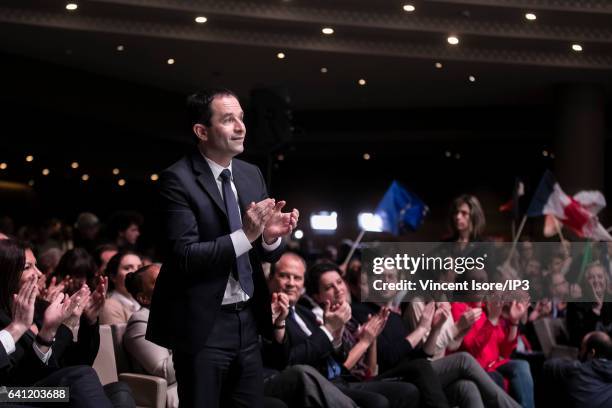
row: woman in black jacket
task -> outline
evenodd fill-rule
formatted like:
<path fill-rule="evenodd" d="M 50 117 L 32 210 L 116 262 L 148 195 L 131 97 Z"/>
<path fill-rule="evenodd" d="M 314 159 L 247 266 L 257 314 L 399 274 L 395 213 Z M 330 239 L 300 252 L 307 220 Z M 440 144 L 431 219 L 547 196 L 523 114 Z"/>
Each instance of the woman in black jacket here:
<path fill-rule="evenodd" d="M 92 295 L 85 286 L 71 297 L 57 292 L 49 302 L 35 300 L 38 293 L 37 280 L 43 276 L 36 266 L 36 260 L 29 246 L 11 240 L 2 240 L 0 244 L 0 329 L 0 384 L 14 386 L 64 386 L 70 388 L 70 407 L 112 407 L 95 372 L 90 366 L 97 353 L 99 342 L 97 315 L 103 302 L 104 282 Z M 74 342 L 71 329 L 65 325 L 79 321 L 78 341 Z"/>

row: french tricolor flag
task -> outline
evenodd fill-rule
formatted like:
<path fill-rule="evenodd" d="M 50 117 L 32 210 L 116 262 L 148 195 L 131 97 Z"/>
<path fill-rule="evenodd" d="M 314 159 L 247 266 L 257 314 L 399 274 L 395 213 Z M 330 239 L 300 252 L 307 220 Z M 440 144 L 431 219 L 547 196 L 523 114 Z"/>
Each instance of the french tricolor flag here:
<path fill-rule="evenodd" d="M 565 194 L 551 172 L 546 171 L 536 191 L 527 211 L 527 216 L 532 217 L 550 215 L 556 218 L 580 237 L 590 238 L 597 241 L 612 241 L 612 237 L 599 222 L 597 215 L 606 205 L 606 199 L 600 191 L 581 191 L 572 197 Z"/>

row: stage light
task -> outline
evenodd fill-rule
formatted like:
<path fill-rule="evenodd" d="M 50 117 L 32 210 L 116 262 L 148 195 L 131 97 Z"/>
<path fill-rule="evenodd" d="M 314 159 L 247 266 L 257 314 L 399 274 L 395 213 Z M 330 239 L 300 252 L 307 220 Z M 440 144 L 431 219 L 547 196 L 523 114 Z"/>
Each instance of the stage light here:
<path fill-rule="evenodd" d="M 383 227 L 383 220 L 379 215 L 372 213 L 367 212 L 363 212 L 358 215 L 358 224 L 361 229 L 365 231 L 377 232 L 381 232 Z"/>

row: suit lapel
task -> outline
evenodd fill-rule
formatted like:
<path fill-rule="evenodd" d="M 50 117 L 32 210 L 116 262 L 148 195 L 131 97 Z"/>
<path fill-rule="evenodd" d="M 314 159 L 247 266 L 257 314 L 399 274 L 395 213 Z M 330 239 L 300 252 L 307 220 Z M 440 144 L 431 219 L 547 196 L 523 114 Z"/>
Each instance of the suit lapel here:
<path fill-rule="evenodd" d="M 198 183 L 207 193 L 220 210 L 227 216 L 226 210 L 222 198 L 211 170 L 208 164 L 200 152 L 197 149 L 192 156 L 193 169 L 197 176 L 196 177 Z"/>

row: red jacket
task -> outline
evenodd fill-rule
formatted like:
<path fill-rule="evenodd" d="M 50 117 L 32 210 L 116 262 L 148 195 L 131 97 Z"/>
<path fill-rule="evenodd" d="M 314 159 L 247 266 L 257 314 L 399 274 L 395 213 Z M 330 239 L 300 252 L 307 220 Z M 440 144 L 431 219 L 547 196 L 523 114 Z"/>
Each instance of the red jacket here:
<path fill-rule="evenodd" d="M 500 317 L 498 325 L 494 325 L 490 322 L 486 314 L 483 304 L 475 302 L 466 303 L 460 302 L 453 302 L 451 306 L 452 315 L 455 321 L 458 321 L 463 313 L 470 308 L 483 307 L 483 312 L 478 320 L 474 324 L 464 337 L 460 350 L 469 352 L 486 371 L 494 371 L 498 367 L 506 363 L 509 359 L 510 355 L 516 346 L 517 340 L 508 341 L 507 337 L 509 329 L 509 325 L 507 321 Z"/>

